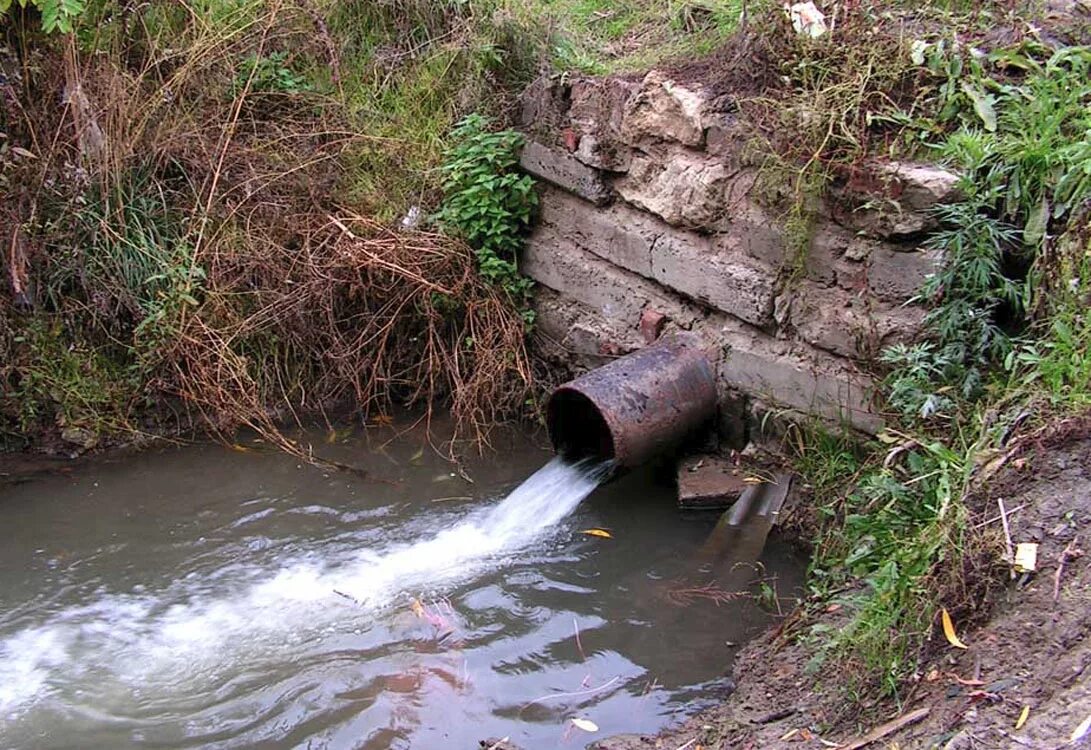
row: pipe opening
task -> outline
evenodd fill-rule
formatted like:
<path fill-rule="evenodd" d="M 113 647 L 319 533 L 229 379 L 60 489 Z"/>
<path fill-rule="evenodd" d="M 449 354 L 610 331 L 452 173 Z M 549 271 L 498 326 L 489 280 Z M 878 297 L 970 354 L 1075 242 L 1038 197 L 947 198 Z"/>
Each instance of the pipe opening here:
<path fill-rule="evenodd" d="M 605 419 L 596 404 L 583 393 L 562 387 L 554 393 L 547 404 L 546 414 L 547 428 L 556 452 L 570 459 L 576 460 L 589 457 L 607 460 L 615 458 L 615 449 L 613 435 Z"/>

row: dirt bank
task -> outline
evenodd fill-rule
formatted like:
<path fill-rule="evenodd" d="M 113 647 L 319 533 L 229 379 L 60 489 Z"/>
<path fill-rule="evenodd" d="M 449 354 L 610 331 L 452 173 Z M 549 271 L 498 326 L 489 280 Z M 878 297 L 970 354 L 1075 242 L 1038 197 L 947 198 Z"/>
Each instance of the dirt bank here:
<path fill-rule="evenodd" d="M 819 628 L 837 628 L 842 613 L 834 607 L 810 623 L 797 613 L 764 638 L 749 644 L 739 656 L 733 673 L 739 688 L 726 703 L 655 737 L 625 736 L 592 743 L 595 750 L 635 750 L 639 748 L 863 748 L 1052 748 L 1091 745 L 1088 736 L 1070 745 L 1075 729 L 1091 715 L 1091 684 L 1087 679 L 1091 661 L 1091 557 L 1082 554 L 1091 535 L 1091 440 L 1082 433 L 1075 437 L 1056 433 L 1013 455 L 1004 470 L 974 499 L 975 525 L 1002 533 L 998 501 L 1005 504 L 1012 542 L 1038 542 L 1037 572 L 1019 576 L 988 602 L 992 615 L 982 626 L 958 632 L 967 649 L 949 647 L 937 623 L 927 647 L 930 654 L 900 704 L 856 704 L 845 693 L 852 674 L 829 669 L 810 670 L 821 638 L 807 637 Z"/>

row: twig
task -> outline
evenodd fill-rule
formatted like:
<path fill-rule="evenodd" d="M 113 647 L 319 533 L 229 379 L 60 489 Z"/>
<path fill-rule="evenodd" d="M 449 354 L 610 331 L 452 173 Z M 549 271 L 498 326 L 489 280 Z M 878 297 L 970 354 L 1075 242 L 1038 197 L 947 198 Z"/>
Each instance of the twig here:
<path fill-rule="evenodd" d="M 888 735 L 905 727 L 920 721 L 929 714 L 931 708 L 923 707 L 885 723 L 873 729 L 862 737 L 847 744 L 840 746 L 839 750 L 859 750 Z"/>
<path fill-rule="evenodd" d="M 982 528 L 995 522 L 1002 519 L 1002 515 L 997 515 L 978 523 L 973 526 L 974 529 Z M 1014 507 L 1005 514 L 1009 517 L 1013 516 L 1026 507 L 1025 504 Z"/>
<path fill-rule="evenodd" d="M 1005 537 L 1006 557 L 1006 561 L 1010 566 L 1014 561 L 1014 552 L 1010 529 L 1004 504 L 1002 498 L 996 498 L 1000 512 L 1000 517 Z M 1015 578 L 1015 572 L 1012 568 L 1010 577 Z"/>
<path fill-rule="evenodd" d="M 597 687 L 579 691 L 553 693 L 533 699 L 522 706 L 517 714 L 521 716 L 525 709 L 534 704 L 556 698 L 571 697 L 575 697 L 592 694 L 606 689 L 615 683 L 619 681 L 620 677 L 616 676 L 605 683 Z"/>
<path fill-rule="evenodd" d="M 1059 600 L 1061 580 L 1065 569 L 1066 563 L 1070 560 L 1075 560 L 1082 556 L 1083 552 L 1075 547 L 1078 541 L 1078 536 L 1074 536 L 1060 555 L 1059 563 L 1054 575 L 1053 600 L 1055 604 Z"/>

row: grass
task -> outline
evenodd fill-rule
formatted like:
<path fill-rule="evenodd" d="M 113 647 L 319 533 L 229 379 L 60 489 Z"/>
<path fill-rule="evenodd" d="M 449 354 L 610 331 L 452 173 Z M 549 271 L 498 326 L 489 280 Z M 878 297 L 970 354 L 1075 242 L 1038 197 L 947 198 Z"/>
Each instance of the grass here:
<path fill-rule="evenodd" d="M 883 407 L 890 426 L 877 442 L 858 444 L 813 428 L 792 435 L 796 462 L 818 501 L 815 548 L 809 579 L 815 613 L 838 603 L 847 618 L 835 628 L 819 623 L 809 635 L 816 654 L 810 666 L 815 674 L 835 672 L 853 700 L 899 696 L 927 654 L 941 606 L 964 625 L 983 619 L 985 595 L 1004 568 L 996 537 L 972 524 L 978 467 L 1010 438 L 1006 428 L 1031 413 L 1037 425 L 1091 406 L 1091 270 L 1087 226 L 1091 183 L 1088 179 L 1088 47 L 1049 48 L 1033 38 L 1017 38 L 1010 46 L 971 53 L 964 44 L 952 44 L 952 28 L 965 40 L 983 34 L 982 22 L 931 4 L 916 21 L 947 19 L 948 25 L 920 32 L 916 64 L 910 41 L 883 21 L 889 9 L 863 5 L 859 24 L 845 19 L 836 38 L 763 47 L 768 58 L 780 61 L 781 83 L 772 82 L 742 107 L 769 132 L 792 134 L 788 143 L 771 136 L 763 147 L 773 154 L 789 224 L 805 234 L 805 205 L 831 181 L 851 176 L 858 163 L 878 155 L 942 160 L 963 173 L 963 202 L 939 210 L 940 229 L 925 240 L 945 255 L 945 266 L 929 280 L 916 301 L 929 309 L 918 341 L 885 352 Z M 800 111 L 809 113 L 806 128 L 790 127 Z"/>
<path fill-rule="evenodd" d="M 508 0 L 503 4 L 506 12 L 526 26 L 543 28 L 549 39 L 551 63 L 559 70 L 595 74 L 641 71 L 668 59 L 708 53 L 726 41 L 738 26 L 743 6 L 742 0 L 619 0 Z"/>

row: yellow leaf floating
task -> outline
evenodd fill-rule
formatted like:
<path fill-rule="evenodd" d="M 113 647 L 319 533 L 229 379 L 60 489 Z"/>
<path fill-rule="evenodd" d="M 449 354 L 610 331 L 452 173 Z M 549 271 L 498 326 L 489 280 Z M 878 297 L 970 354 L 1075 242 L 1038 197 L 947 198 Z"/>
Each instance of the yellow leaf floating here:
<path fill-rule="evenodd" d="M 1030 706 L 1026 705 L 1022 710 L 1014 726 L 1015 729 L 1017 730 L 1021 729 L 1027 720 L 1029 716 L 1030 710 Z"/>
<path fill-rule="evenodd" d="M 410 607 L 413 613 L 419 618 L 423 618 L 425 613 L 423 606 L 419 600 L 413 597 Z"/>
<path fill-rule="evenodd" d="M 603 538 L 612 538 L 612 534 L 607 530 L 599 528 L 592 528 L 590 529 L 582 530 L 580 533 L 591 536 Z"/>
<path fill-rule="evenodd" d="M 249 448 L 238 443 L 232 443 L 230 446 L 231 449 L 237 452 L 244 453 L 249 453 L 253 450 Z"/>
<path fill-rule="evenodd" d="M 571 721 L 574 726 L 586 732 L 597 732 L 599 729 L 597 725 L 591 720 L 580 718 L 572 718 Z"/>
<path fill-rule="evenodd" d="M 951 646 L 962 649 L 968 648 L 957 636 L 953 622 L 946 608 L 941 608 L 941 617 L 944 634 Z"/>

